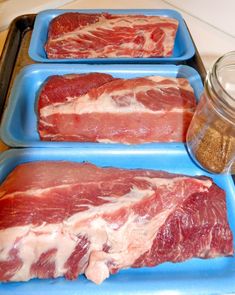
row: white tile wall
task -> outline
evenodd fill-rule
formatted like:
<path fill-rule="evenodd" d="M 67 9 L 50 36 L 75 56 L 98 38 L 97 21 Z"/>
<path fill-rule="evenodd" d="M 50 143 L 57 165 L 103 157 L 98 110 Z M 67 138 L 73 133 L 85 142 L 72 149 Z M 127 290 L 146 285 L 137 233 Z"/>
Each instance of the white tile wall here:
<path fill-rule="evenodd" d="M 211 18 L 210 15 L 213 11 L 215 16 L 218 15 L 218 18 L 214 17 L 214 19 L 219 21 L 214 25 L 226 22 L 223 16 L 221 19 L 221 14 L 224 14 L 227 10 L 228 14 L 227 17 L 234 14 L 233 18 L 228 20 L 228 22 L 234 22 L 235 18 L 235 0 L 160 0 L 120 0 L 116 1 L 104 0 L 78 0 L 64 6 L 62 8 L 113 8 L 117 9 L 124 8 L 148 8 L 159 9 L 164 8 L 173 9 L 177 9 L 181 13 L 187 24 L 198 49 L 202 57 L 205 67 L 208 69 L 218 57 L 229 51 L 235 50 L 235 38 L 223 32 L 219 29 L 217 29 L 209 23 Z M 197 14 L 202 11 L 201 7 L 203 7 L 203 13 L 202 17 L 205 18 L 206 22 L 198 18 Z M 194 9 L 195 13 L 191 13 L 191 8 Z M 232 29 L 235 29 L 234 24 Z M 189 12 L 186 11 L 188 7 Z M 227 22 L 226 27 L 229 26 Z M 176 5 L 180 7 L 176 8 Z"/>
<path fill-rule="evenodd" d="M 67 3 L 73 1 L 71 0 L 8 0 L 6 1 L 0 1 L 0 31 L 5 29 L 14 18 L 20 15 L 30 13 L 36 13 L 42 10 L 47 9 L 55 8 L 63 5 Z"/>
<path fill-rule="evenodd" d="M 233 0 L 175 0 L 164 0 L 168 3 L 202 20 L 232 36 L 235 37 L 235 1 Z"/>
<path fill-rule="evenodd" d="M 127 8 L 143 8 L 162 9 L 160 8 L 176 9 L 181 13 L 185 20 L 201 55 L 206 68 L 210 68 L 213 62 L 220 56 L 229 51 L 235 50 L 235 22 L 235 0 L 150 0 L 120 0 L 116 1 L 112 0 L 79 0 L 75 1 L 67 0 L 8 0 L 0 4 L 0 26 L 7 26 L 11 20 L 18 15 L 29 13 L 37 12 L 43 9 L 54 8 L 58 7 L 74 9 L 91 8 L 112 8 L 116 9 Z"/>

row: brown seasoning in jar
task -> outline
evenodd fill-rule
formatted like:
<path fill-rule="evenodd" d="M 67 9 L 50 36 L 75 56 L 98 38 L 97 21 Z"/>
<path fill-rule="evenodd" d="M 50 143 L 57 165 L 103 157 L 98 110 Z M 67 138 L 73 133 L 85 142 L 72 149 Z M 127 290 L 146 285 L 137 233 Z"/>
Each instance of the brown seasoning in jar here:
<path fill-rule="evenodd" d="M 212 69 L 208 74 L 204 84 L 205 88 L 204 92 L 198 105 L 188 130 L 187 137 L 187 146 L 189 151 L 192 156 L 202 167 L 211 172 L 218 173 L 235 173 L 235 94 L 235 52 L 232 52 L 221 57 L 215 64 Z M 233 92 L 228 92 L 226 88 L 227 87 Z"/>
<path fill-rule="evenodd" d="M 207 127 L 200 139 L 195 147 L 195 156 L 198 161 L 208 170 L 212 171 L 216 173 L 221 173 L 231 164 L 230 160 L 235 149 L 235 138 L 231 136 L 225 135 L 231 132 L 226 132 L 228 127 L 223 122 L 218 120 L 215 123 L 213 127 Z M 199 129 L 198 132 L 203 129 L 203 124 L 198 123 L 197 129 Z"/>

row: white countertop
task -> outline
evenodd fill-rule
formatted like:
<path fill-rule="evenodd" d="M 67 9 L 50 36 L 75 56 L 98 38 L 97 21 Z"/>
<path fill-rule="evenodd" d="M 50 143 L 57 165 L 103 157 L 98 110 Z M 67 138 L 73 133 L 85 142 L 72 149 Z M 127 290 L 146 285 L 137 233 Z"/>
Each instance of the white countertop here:
<path fill-rule="evenodd" d="M 225 32 L 223 32 L 219 29 L 205 21 L 203 21 L 196 16 L 193 16 L 190 12 L 188 13 L 170 4 L 169 2 L 173 3 L 175 1 L 151 0 L 142 0 L 144 1 L 136 0 L 120 0 L 116 1 L 100 0 L 82 0 L 76 1 L 63 6 L 63 8 L 73 9 L 74 8 L 110 8 L 119 9 L 126 8 L 167 9 L 176 9 L 181 13 L 187 24 L 197 47 L 205 65 L 207 69 L 211 66 L 214 61 L 220 56 L 229 51 L 235 50 L 235 38 Z M 210 11 L 210 15 L 212 15 L 214 11 Z M 181 4 L 185 1 L 181 0 Z M 207 0 L 203 1 L 207 3 Z"/>
<path fill-rule="evenodd" d="M 220 5 L 223 5 L 223 9 L 221 12 L 219 4 L 222 1 L 212 0 L 197 0 L 199 1 L 190 0 L 186 1 L 180 0 L 127 0 L 110 1 L 106 0 L 87 0 L 69 1 L 64 0 L 60 1 L 56 0 L 52 1 L 42 0 L 33 1 L 23 0 L 19 1 L 9 0 L 4 3 L 19 3 L 21 9 L 17 8 L 18 14 L 37 12 L 43 9 L 54 8 L 60 7 L 66 9 L 86 9 L 97 8 L 106 9 L 110 8 L 117 9 L 133 8 L 160 9 L 176 9 L 182 14 L 187 24 L 207 70 L 218 57 L 229 51 L 235 50 L 235 18 L 231 18 L 231 10 L 235 12 L 235 1 L 231 0 L 227 0 Z M 6 36 L 6 32 L 0 32 L 0 53 Z M 9 9 L 4 11 L 0 11 L 1 18 L 9 18 Z M 202 1 L 203 3 L 203 12 L 200 11 L 199 6 Z M 71 2 L 62 6 L 59 5 L 67 2 Z M 33 5 L 29 5 L 30 1 Z M 215 3 L 214 7 L 210 7 Z M 234 26 L 230 25 L 234 22 Z"/>

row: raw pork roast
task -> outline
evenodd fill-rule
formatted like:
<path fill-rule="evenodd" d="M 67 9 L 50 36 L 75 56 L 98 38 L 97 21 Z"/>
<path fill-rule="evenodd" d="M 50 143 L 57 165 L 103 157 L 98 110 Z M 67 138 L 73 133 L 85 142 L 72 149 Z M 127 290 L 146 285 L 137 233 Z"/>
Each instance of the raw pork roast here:
<path fill-rule="evenodd" d="M 53 278 L 64 276 L 68 279 L 76 279 L 79 275 L 84 273 L 87 278 L 98 284 L 121 269 L 132 267 L 154 266 L 167 261 L 178 262 L 194 257 L 209 258 L 233 254 L 232 234 L 229 227 L 226 214 L 225 192 L 213 183 L 212 179 L 205 177 L 192 177 L 151 170 L 129 170 L 113 168 L 100 168 L 92 164 L 67 162 L 39 161 L 19 165 L 6 179 L 0 187 L 0 281 L 24 281 L 34 278 Z"/>
<path fill-rule="evenodd" d="M 65 141 L 94 142 L 134 144 L 150 142 L 180 142 L 185 141 L 186 133 L 194 112 L 196 101 L 193 90 L 188 81 L 184 78 L 174 78 L 153 76 L 128 79 L 115 78 L 110 75 L 101 73 L 91 73 L 87 74 L 58 76 L 51 76 L 44 84 L 39 94 L 38 105 L 38 129 L 41 140 L 48 141 Z"/>
<path fill-rule="evenodd" d="M 79 58 L 89 58 L 144 57 L 158 57 L 171 56 L 173 52 L 176 34 L 178 26 L 178 21 L 172 18 L 156 16 L 136 15 L 117 15 L 105 13 L 90 14 L 80 13 L 65 13 L 54 18 L 49 25 L 48 35 L 48 39 L 45 45 L 45 49 L 48 58 L 56 59 Z"/>

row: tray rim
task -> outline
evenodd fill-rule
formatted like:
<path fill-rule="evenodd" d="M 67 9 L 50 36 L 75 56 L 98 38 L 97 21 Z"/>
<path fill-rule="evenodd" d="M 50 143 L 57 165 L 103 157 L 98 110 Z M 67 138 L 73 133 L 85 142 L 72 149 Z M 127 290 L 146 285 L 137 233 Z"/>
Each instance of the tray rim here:
<path fill-rule="evenodd" d="M 41 56 L 37 53 L 38 41 L 41 35 L 39 31 L 33 30 L 32 37 L 29 47 L 29 55 L 31 59 L 37 62 L 54 63 L 111 63 L 109 64 L 118 63 L 177 63 L 182 62 L 187 60 L 191 58 L 195 55 L 196 50 L 190 33 L 185 21 L 182 16 L 177 10 L 171 9 L 108 9 L 102 8 L 104 9 L 51 9 L 45 10 L 36 15 L 35 23 L 41 30 L 41 20 L 45 15 L 52 14 L 55 16 L 68 12 L 95 13 L 105 12 L 112 13 L 124 13 L 122 14 L 131 13 L 129 14 L 137 13 L 148 14 L 159 13 L 162 15 L 169 13 L 178 20 L 182 30 L 185 36 L 185 44 L 187 44 L 187 52 L 181 56 L 177 57 L 150 58 L 91 58 L 81 59 L 83 58 L 75 59 L 50 59 Z"/>
<path fill-rule="evenodd" d="M 6 39 L 1 53 L 0 60 L 0 124 L 1 122 L 2 114 L 3 114 L 7 96 L 9 91 L 10 83 L 12 79 L 12 75 L 14 71 L 16 64 L 17 57 L 21 43 L 23 38 L 23 34 L 32 27 L 33 29 L 36 14 L 24 14 L 19 16 L 12 20 L 10 24 Z"/>
<path fill-rule="evenodd" d="M 30 138 L 20 139 L 19 137 L 15 137 L 10 128 L 10 124 L 12 124 L 12 112 L 16 109 L 15 105 L 19 98 L 20 93 L 17 89 L 21 82 L 26 80 L 25 76 L 30 73 L 42 72 L 43 70 L 47 70 L 53 73 L 54 65 L 50 64 L 33 64 L 24 67 L 18 74 L 13 84 L 12 90 L 8 100 L 8 104 L 4 112 L 0 129 L 0 135 L 3 142 L 11 147 L 41 147 L 45 148 L 66 147 L 80 148 L 82 146 L 96 146 L 102 148 L 106 146 L 123 145 L 118 143 L 112 144 L 77 142 L 51 142 L 41 141 L 38 139 Z M 81 65 L 77 64 L 56 64 L 56 72 L 64 71 L 69 73 L 73 73 L 86 72 L 84 73 L 93 72 L 112 72 L 124 74 L 135 70 L 140 72 L 151 71 L 152 75 L 157 71 L 163 71 L 177 73 L 181 70 L 183 72 L 190 73 L 190 76 L 185 75 L 186 78 L 192 76 L 194 78 L 192 84 L 197 88 L 198 92 L 196 98 L 198 103 L 201 94 L 203 90 L 203 86 L 200 74 L 198 73 L 196 69 L 188 65 L 160 64 L 155 65 L 151 64 L 134 64 L 130 65 L 122 64 L 114 64 L 110 65 L 104 64 L 85 64 Z M 185 144 L 183 143 L 176 142 L 174 143 L 166 143 L 166 147 L 175 144 Z M 152 143 L 156 146 L 163 143 Z M 27 142 L 24 140 L 26 139 L 30 140 Z M 55 75 L 60 73 L 54 73 Z M 147 74 L 143 74 L 145 77 Z"/>
<path fill-rule="evenodd" d="M 214 295 L 215 289 L 214 285 L 216 282 L 216 291 L 218 290 L 220 293 L 225 291 L 230 294 L 235 291 L 235 280 L 229 280 L 235 278 L 235 268 L 232 267 L 230 262 L 230 268 L 232 268 L 232 271 L 229 276 L 221 275 L 223 276 L 218 275 L 218 279 L 215 272 L 210 273 L 210 269 L 209 264 L 215 261 L 215 268 L 217 259 L 213 260 L 207 260 L 208 269 L 209 273 L 204 273 L 203 270 L 204 268 L 200 266 L 200 268 L 195 270 L 197 274 L 195 278 L 190 277 L 190 281 L 185 286 L 181 283 L 183 282 L 182 277 L 176 283 L 177 286 L 172 289 L 175 283 L 172 274 L 172 267 L 167 264 L 164 268 L 160 270 L 160 274 L 166 272 L 170 266 L 170 272 L 168 276 L 172 277 L 167 286 L 162 284 L 160 286 L 156 283 L 160 280 L 153 280 L 153 278 L 147 282 L 151 284 L 147 287 L 143 284 L 141 288 L 144 294 L 163 294 L 163 292 L 168 290 L 173 292 L 173 290 L 177 291 L 177 294 L 188 294 L 188 292 L 195 294 L 212 294 L 211 291 Z M 57 157 L 57 151 L 60 156 L 66 157 L 71 151 L 72 157 L 80 157 L 75 161 L 81 162 L 85 152 L 85 157 L 90 155 L 91 157 L 96 156 L 97 149 L 88 149 L 79 150 L 64 148 L 60 148 L 55 150 L 55 154 L 50 149 L 34 148 L 26 148 L 24 149 L 12 149 L 4 152 L 0 157 L 0 164 L 4 161 L 10 161 L 18 164 L 17 160 L 15 160 L 15 157 L 19 157 L 19 162 L 28 162 L 28 159 L 25 161 L 24 159 L 31 155 L 32 156 L 29 161 L 34 161 L 33 157 L 38 157 L 38 160 L 44 160 L 42 156 L 46 156 L 52 153 Z M 6 291 L 10 292 L 15 291 L 15 295 L 16 293 L 17 288 L 21 288 L 24 290 L 28 290 L 32 284 L 34 286 L 40 286 L 42 283 L 42 287 L 45 291 L 45 285 L 51 290 L 52 294 L 54 294 L 52 290 L 56 290 L 61 287 L 59 294 L 63 294 L 63 287 L 67 286 L 73 295 L 77 294 L 75 291 L 76 285 L 79 289 L 80 280 L 76 280 L 73 284 L 73 282 L 67 282 L 62 278 L 58 279 L 46 280 L 32 280 L 28 283 L 10 283 L 6 284 Z M 162 152 L 166 153 L 166 150 L 159 147 L 158 149 L 153 149 L 149 147 L 146 152 L 142 147 L 132 147 L 128 146 L 123 148 L 116 148 L 115 152 L 119 154 L 121 152 L 126 156 L 131 153 L 133 156 L 133 151 L 135 152 L 134 155 L 142 155 L 147 152 L 151 152 L 153 156 L 156 155 L 160 156 Z M 109 294 L 105 291 L 107 287 L 109 292 L 110 284 L 114 287 L 116 285 L 120 282 L 117 277 L 111 277 L 115 280 L 107 281 L 108 286 L 103 284 L 99 289 L 94 285 L 87 285 L 89 282 L 83 278 L 82 278 L 81 282 L 84 287 L 84 282 L 87 287 L 97 291 L 96 295 L 97 294 Z M 228 190 L 232 189 L 235 194 L 235 189 L 230 175 L 221 175 L 218 177 L 226 177 L 226 187 Z M 186 148 L 181 146 L 176 147 L 178 148 L 171 147 L 170 152 L 173 153 L 178 153 L 183 156 L 187 154 Z M 224 269 L 228 261 L 229 260 L 225 259 L 225 264 L 219 262 L 219 270 Z M 232 203 L 235 203 L 234 194 L 233 196 L 229 190 L 229 195 L 230 203 L 232 197 Z M 102 151 L 99 150 L 98 158 L 101 155 L 107 155 L 107 151 L 102 150 Z M 87 292 L 85 287 L 79 294 L 91 294 Z M 185 272 L 184 265 L 182 265 L 188 261 L 181 263 L 182 266 L 178 268 Z M 145 273 L 146 269 L 139 269 L 137 274 L 140 273 Z M 194 286 L 195 280 L 199 288 L 200 284 L 200 288 L 195 290 Z M 2 288 L 5 290 L 4 285 L 0 283 L 0 293 Z M 234 221 L 230 226 L 233 232 L 234 230 Z M 113 150 L 109 150 L 109 154 L 113 155 L 114 151 Z M 122 273 L 122 278 L 127 275 L 121 271 L 120 274 Z M 194 265 L 195 259 L 192 259 L 192 266 Z M 132 290 L 127 288 L 126 294 Z M 203 261 L 199 261 L 197 258 L 198 263 L 203 264 Z M 59 285 L 53 287 L 53 282 Z M 202 173 L 210 177 L 209 173 Z M 148 267 L 147 274 L 151 271 Z M 231 210 L 230 212 L 230 216 L 229 220 L 231 221 Z M 173 273 L 179 270 L 173 269 Z M 107 166 L 105 165 L 99 165 L 95 163 L 96 165 L 101 166 Z M 191 175 L 185 172 L 184 175 Z M 217 272 L 217 267 L 213 270 Z M 186 169 L 195 169 L 190 167 Z M 234 204 L 231 209 L 234 210 Z M 108 162 L 112 161 L 112 159 L 109 159 Z M 164 282 L 167 283 L 166 277 Z M 152 274 L 155 270 L 152 269 Z M 158 169 L 156 168 L 149 168 L 152 169 Z M 0 170 L 2 166 L 4 166 L 0 165 Z M 229 189 L 227 185 L 230 185 Z M 235 260 L 235 257 L 231 258 Z M 230 270 L 226 270 L 226 274 L 227 272 Z M 45 294 L 44 292 L 39 294 Z M 117 294 L 123 294 L 122 292 Z M 123 290 L 121 288 L 119 291 Z M 8 294 L 7 292 L 3 294 Z M 26 294 L 31 294 L 27 292 Z M 158 268 L 162 265 L 159 265 Z M 92 160 L 89 162 L 93 162 Z M 102 288 L 104 285 L 104 289 Z"/>

